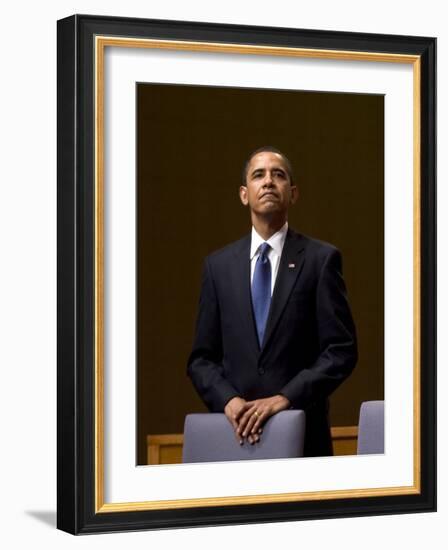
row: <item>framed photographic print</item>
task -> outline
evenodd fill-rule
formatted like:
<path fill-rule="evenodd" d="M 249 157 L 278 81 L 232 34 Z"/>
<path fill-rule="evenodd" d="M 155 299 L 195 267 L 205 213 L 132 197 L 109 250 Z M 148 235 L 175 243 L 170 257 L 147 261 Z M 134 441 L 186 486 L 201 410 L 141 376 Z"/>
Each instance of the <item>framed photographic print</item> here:
<path fill-rule="evenodd" d="M 74 15 L 58 22 L 58 528 L 73 534 L 434 511 L 436 506 L 436 385 L 435 101 L 435 38 Z M 260 249 L 251 248 L 258 237 L 268 243 L 268 272 Z M 189 429 L 196 420 L 222 422 L 208 434 L 205 427 Z M 285 436 L 282 422 L 293 422 L 292 435 Z M 364 416 L 371 405 L 377 410 L 372 421 Z M 212 451 L 204 452 L 197 436 L 204 438 Z M 301 425 L 302 441 L 295 445 Z"/>

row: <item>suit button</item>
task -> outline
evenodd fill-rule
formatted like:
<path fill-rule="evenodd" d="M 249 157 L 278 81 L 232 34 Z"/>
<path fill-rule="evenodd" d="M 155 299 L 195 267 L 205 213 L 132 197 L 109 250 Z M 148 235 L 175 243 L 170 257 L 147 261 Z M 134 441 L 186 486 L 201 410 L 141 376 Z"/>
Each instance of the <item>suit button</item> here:
<path fill-rule="evenodd" d="M 265 374 L 265 370 L 264 367 L 259 367 L 258 369 L 258 373 L 261 375 Z"/>

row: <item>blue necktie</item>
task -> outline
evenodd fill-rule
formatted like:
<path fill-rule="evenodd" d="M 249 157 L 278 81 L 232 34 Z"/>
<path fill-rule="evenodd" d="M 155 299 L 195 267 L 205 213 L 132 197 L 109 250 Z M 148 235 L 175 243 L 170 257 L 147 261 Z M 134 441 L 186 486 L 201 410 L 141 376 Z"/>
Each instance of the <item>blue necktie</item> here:
<path fill-rule="evenodd" d="M 269 248 L 271 248 L 269 244 L 265 242 L 260 246 L 260 253 L 255 267 L 252 284 L 252 300 L 255 319 L 256 323 L 260 348 L 262 346 L 265 329 L 268 316 L 271 298 L 271 266 L 268 257 Z"/>

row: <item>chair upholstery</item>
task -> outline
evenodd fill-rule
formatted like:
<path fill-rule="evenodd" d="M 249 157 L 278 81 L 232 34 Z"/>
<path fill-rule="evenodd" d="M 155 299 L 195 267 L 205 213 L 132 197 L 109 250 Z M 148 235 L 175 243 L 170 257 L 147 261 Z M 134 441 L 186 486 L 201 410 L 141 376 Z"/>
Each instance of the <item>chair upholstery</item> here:
<path fill-rule="evenodd" d="M 266 422 L 259 442 L 252 445 L 246 441 L 240 446 L 235 436 L 234 430 L 229 421 L 223 413 L 190 414 L 186 416 L 184 430 L 183 463 L 282 458 L 290 458 L 303 456 L 303 452 L 305 429 L 305 411 L 293 410 L 279 412 Z"/>
<path fill-rule="evenodd" d="M 357 454 L 380 454 L 384 453 L 384 401 L 369 401 L 362 403 L 360 410 L 358 433 L 358 441 Z"/>

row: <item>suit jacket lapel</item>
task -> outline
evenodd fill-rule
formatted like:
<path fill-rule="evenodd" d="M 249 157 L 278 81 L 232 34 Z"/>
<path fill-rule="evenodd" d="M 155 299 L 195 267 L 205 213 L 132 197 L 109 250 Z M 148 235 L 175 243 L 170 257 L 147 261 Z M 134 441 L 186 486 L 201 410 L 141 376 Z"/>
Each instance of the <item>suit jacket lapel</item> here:
<path fill-rule="evenodd" d="M 252 305 L 250 281 L 250 252 L 251 236 L 249 235 L 240 242 L 240 246 L 235 251 L 236 260 L 235 263 L 235 278 L 233 282 L 236 293 L 236 298 L 240 311 L 244 330 L 242 334 L 243 339 L 247 338 L 253 351 L 258 355 L 260 350 L 258 340 Z"/>
<path fill-rule="evenodd" d="M 289 229 L 288 230 L 281 257 L 268 317 L 264 340 L 261 352 L 262 354 L 267 345 L 282 314 L 296 280 L 302 269 L 305 258 L 303 237 Z"/>

